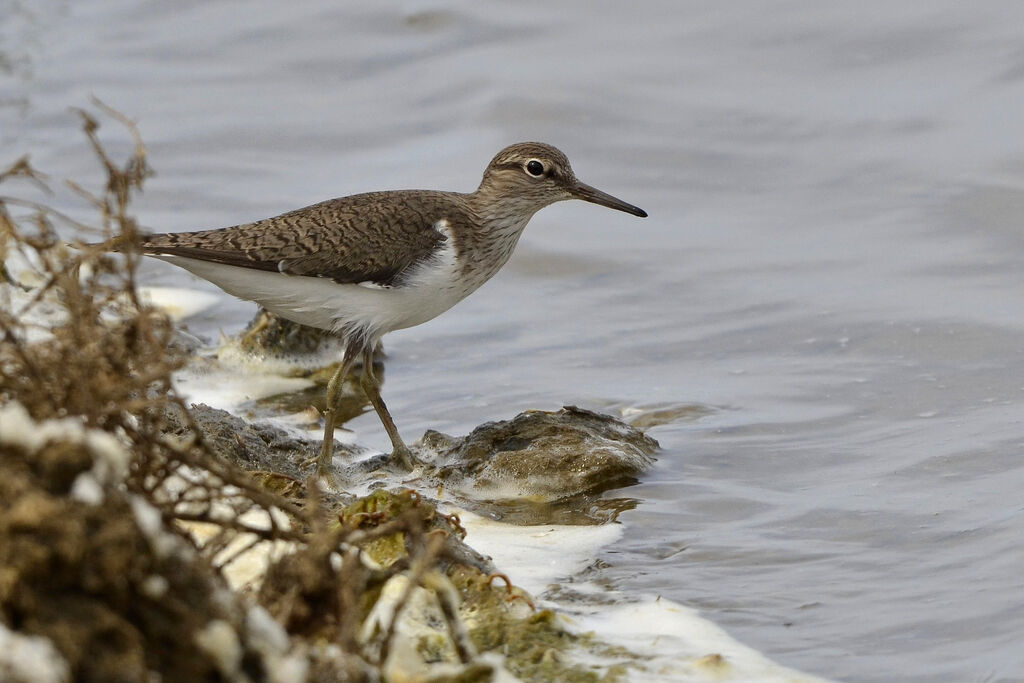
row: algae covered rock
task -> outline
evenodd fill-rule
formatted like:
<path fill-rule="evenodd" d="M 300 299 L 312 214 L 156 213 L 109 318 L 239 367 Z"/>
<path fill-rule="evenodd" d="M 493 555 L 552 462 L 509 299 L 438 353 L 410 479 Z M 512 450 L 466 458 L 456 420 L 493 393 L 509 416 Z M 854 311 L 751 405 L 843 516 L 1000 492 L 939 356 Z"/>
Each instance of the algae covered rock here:
<path fill-rule="evenodd" d="M 428 463 L 437 468 L 437 476 L 446 486 L 458 489 L 472 497 L 505 498 L 519 497 L 550 501 L 588 493 L 596 493 L 629 483 L 653 463 L 653 456 L 659 443 L 638 430 L 610 416 L 570 406 L 557 411 L 525 411 L 511 420 L 485 423 L 463 438 L 456 438 L 429 430 L 420 441 L 420 457 L 426 457 L 425 450 L 435 453 Z"/>
<path fill-rule="evenodd" d="M 280 317 L 261 308 L 240 335 L 239 344 L 243 350 L 254 353 L 294 357 L 314 356 L 325 353 L 340 356 L 343 347 L 338 336 L 328 331 L 299 324 Z"/>

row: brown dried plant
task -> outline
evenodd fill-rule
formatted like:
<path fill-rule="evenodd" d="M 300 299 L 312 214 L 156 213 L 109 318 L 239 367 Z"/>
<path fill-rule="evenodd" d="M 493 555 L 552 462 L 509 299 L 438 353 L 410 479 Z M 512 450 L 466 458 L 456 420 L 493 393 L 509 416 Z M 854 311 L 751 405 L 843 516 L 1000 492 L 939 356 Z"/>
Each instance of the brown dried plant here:
<path fill-rule="evenodd" d="M 23 296 L 0 302 L 0 400 L 20 402 L 36 420 L 74 415 L 88 426 L 112 432 L 129 441 L 135 456 L 129 486 L 152 497 L 168 515 L 177 515 L 186 501 L 190 518 L 202 517 L 203 504 L 210 506 L 225 483 L 246 492 L 247 503 L 279 508 L 296 515 L 300 509 L 290 500 L 271 494 L 238 469 L 215 457 L 203 442 L 201 430 L 191 421 L 183 400 L 173 388 L 172 374 L 187 362 L 187 355 L 174 342 L 175 329 L 165 314 L 140 300 L 136 279 L 138 252 L 129 248 L 138 238 L 138 224 L 129 207 L 133 196 L 152 173 L 135 123 L 98 101 L 95 106 L 124 126 L 135 144 L 126 162 L 118 164 L 109 156 L 98 137 L 99 123 L 89 112 L 78 110 L 83 130 L 107 180 L 95 193 L 70 180 L 66 183 L 97 211 L 97 224 L 89 226 L 41 203 L 0 196 L 0 257 L 16 251 L 37 270 L 39 283 Z M 214 477 L 199 477 L 174 497 L 155 496 L 167 479 L 185 465 L 199 468 Z M 48 180 L 23 157 L 0 175 L 0 183 L 21 177 L 49 190 Z M 189 438 L 170 440 L 165 435 L 169 410 L 173 410 L 189 424 Z M 78 239 L 72 247 L 59 236 L 69 230 L 84 236 L 101 236 L 105 241 L 95 245 Z M 271 524 L 272 530 L 249 529 L 263 536 L 295 536 Z M 13 219 L 10 207 L 28 208 L 31 213 L 20 220 Z M 106 248 L 117 240 L 124 253 L 112 257 Z"/>
<path fill-rule="evenodd" d="M 99 140 L 97 118 L 81 109 L 82 129 L 107 179 L 96 192 L 70 181 L 66 184 L 96 211 L 96 222 L 88 225 L 44 204 L 0 194 L 0 266 L 15 254 L 37 273 L 31 287 L 24 286 L 15 274 L 0 269 L 0 405 L 18 401 L 35 420 L 70 417 L 117 436 L 132 452 L 131 472 L 123 486 L 161 511 L 166 527 L 194 545 L 210 566 L 220 570 L 262 542 L 288 541 L 295 551 L 274 564 L 254 594 L 294 638 L 330 638 L 363 669 L 381 667 L 395 633 L 393 623 L 368 648 L 355 636 L 382 584 L 402 572 L 412 580 L 393 613 L 401 613 L 414 585 L 432 585 L 440 598 L 462 662 L 473 656 L 455 612 L 451 590 L 438 590 L 438 565 L 453 558 L 447 546 L 460 530 L 416 495 L 376 495 L 374 512 L 338 522 L 311 481 L 293 497 L 269 488 L 211 448 L 172 383 L 172 374 L 188 361 L 187 352 L 175 345 L 175 329 L 166 316 L 141 300 L 136 284 L 138 224 L 130 209 L 132 199 L 152 173 L 139 132 L 131 120 L 97 101 L 95 107 L 128 131 L 134 146 L 125 162 L 114 161 Z M 48 192 L 51 180 L 22 158 L 0 173 L 0 185 L 24 180 Z M 401 546 L 395 560 L 382 568 L 361 560 L 364 547 L 389 538 Z M 182 530 L 195 522 L 213 526 L 215 533 L 200 544 Z M 62 235 L 86 236 L 69 245 Z M 116 242 L 121 253 L 115 256 L 106 250 Z"/>

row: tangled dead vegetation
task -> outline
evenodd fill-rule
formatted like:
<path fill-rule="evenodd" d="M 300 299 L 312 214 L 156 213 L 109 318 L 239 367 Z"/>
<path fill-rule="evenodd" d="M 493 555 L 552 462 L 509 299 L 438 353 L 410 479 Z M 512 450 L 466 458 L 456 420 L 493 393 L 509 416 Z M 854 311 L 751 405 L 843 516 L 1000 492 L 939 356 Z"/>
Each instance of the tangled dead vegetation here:
<path fill-rule="evenodd" d="M 95 108 L 127 129 L 132 142 L 126 161 L 118 164 L 100 143 L 96 116 L 80 110 L 84 132 L 107 178 L 96 192 L 68 183 L 96 211 L 96 223 L 89 226 L 41 203 L 14 199 L 1 190 L 24 182 L 46 191 L 49 181 L 23 157 L 0 174 L 0 391 L 0 643 L 0 680 L 230 680 L 235 681 L 372 680 L 491 680 L 495 665 L 477 652 L 508 648 L 501 634 L 528 631 L 535 625 L 549 638 L 555 631 L 550 613 L 535 613 L 529 598 L 506 582 L 490 582 L 488 566 L 461 544 L 462 526 L 411 491 L 379 492 L 345 506 L 321 493 L 313 483 L 246 470 L 215 452 L 172 385 L 172 374 L 188 360 L 167 317 L 143 302 L 136 287 L 137 225 L 129 203 L 152 173 L 134 123 L 96 101 Z M 531 661 L 505 666 L 524 675 L 567 680 L 598 680 L 597 672 L 563 663 L 549 646 L 522 647 Z M 117 240 L 125 254 L 114 257 L 91 243 Z M 226 577 L 245 563 L 259 565 L 234 584 Z M 70 247 L 61 235 L 86 237 Z"/>

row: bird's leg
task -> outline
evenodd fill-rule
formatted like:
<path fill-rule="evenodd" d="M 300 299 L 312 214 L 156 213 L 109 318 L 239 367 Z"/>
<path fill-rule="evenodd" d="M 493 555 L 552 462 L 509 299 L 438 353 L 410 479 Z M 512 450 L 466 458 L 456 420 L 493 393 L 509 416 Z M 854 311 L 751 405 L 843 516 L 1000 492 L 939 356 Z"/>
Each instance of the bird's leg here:
<path fill-rule="evenodd" d="M 348 346 L 344 354 L 343 359 L 338 368 L 331 378 L 327 386 L 326 395 L 325 430 L 320 455 L 317 461 L 317 471 L 319 476 L 325 476 L 330 472 L 333 455 L 333 443 L 335 426 L 339 402 L 345 378 L 359 354 L 358 349 Z"/>
<path fill-rule="evenodd" d="M 413 466 L 411 452 L 404 443 L 392 418 L 380 394 L 380 383 L 374 373 L 373 366 L 373 348 L 371 344 L 363 350 L 364 370 L 361 381 L 361 385 L 366 395 L 382 422 L 392 442 L 393 447 L 392 460 L 397 461 L 401 467 L 407 470 L 411 470 Z"/>

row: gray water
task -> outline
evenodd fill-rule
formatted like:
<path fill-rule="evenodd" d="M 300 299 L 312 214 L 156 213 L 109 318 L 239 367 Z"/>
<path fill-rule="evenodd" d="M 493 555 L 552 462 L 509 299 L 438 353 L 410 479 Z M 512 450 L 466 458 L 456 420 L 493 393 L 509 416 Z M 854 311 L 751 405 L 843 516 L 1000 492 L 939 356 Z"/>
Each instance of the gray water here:
<path fill-rule="evenodd" d="M 649 210 L 646 221 L 577 202 L 545 209 L 530 225 L 511 264 L 477 294 L 434 322 L 389 336 L 387 401 L 409 439 L 429 428 L 462 434 L 483 421 L 562 405 L 678 411 L 681 416 L 650 431 L 664 446 L 657 467 L 626 493 L 641 503 L 621 516 L 626 540 L 602 553 L 602 578 L 623 591 L 658 593 L 698 608 L 743 641 L 792 667 L 845 680 L 1024 680 L 1024 95 L 1024 5 L 1014 2 L 490 2 L 375 3 L 112 0 L 0 0 L 0 162 L 29 150 L 36 165 L 59 176 L 87 177 L 92 165 L 69 106 L 86 106 L 91 93 L 137 120 L 158 173 L 137 205 L 141 222 L 155 230 L 184 230 L 236 224 L 336 196 L 372 189 L 420 187 L 471 191 L 491 154 L 514 140 L 540 139 L 564 149 L 581 179 Z M 189 324 L 200 333 L 235 332 L 254 309 L 226 298 L 222 307 Z M 159 263 L 146 267 L 147 282 L 211 288 Z M 353 422 L 362 442 L 384 449 L 388 440 L 371 414 Z M 116 150 L 127 148 L 114 124 L 103 133 Z M 687 417 L 687 405 L 709 409 L 701 418 Z"/>

